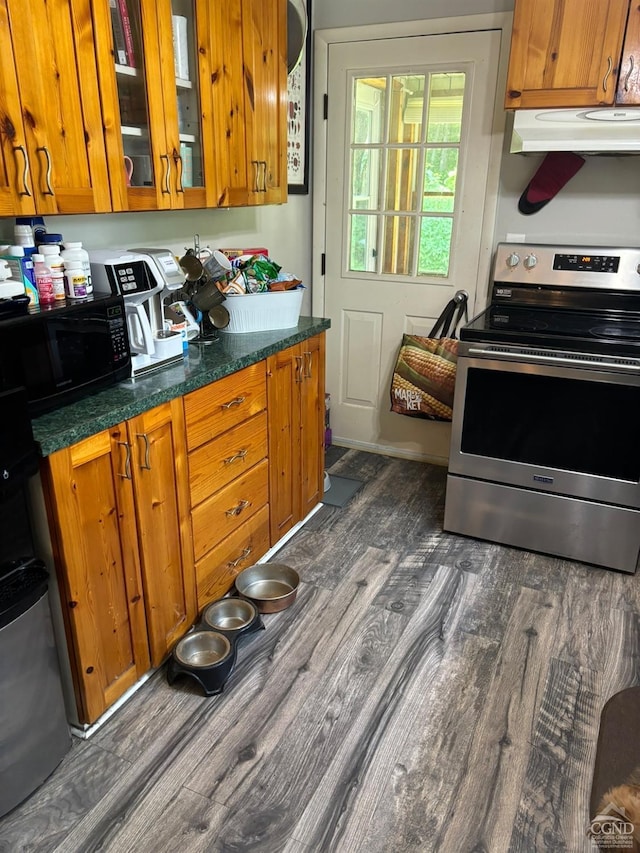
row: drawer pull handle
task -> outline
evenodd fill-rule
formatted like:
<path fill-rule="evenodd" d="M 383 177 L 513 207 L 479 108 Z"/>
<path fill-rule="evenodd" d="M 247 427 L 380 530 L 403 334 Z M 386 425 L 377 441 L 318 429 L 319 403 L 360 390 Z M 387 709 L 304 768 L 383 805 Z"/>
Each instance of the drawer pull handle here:
<path fill-rule="evenodd" d="M 238 397 L 226 403 L 221 405 L 221 408 L 228 409 L 235 405 L 239 405 L 245 401 L 246 397 Z"/>
<path fill-rule="evenodd" d="M 301 383 L 304 377 L 303 366 L 303 357 L 299 355 L 295 356 L 296 363 L 296 367 L 295 382 L 297 383 Z"/>
<path fill-rule="evenodd" d="M 226 515 L 230 517 L 234 516 L 238 516 L 244 509 L 250 505 L 250 501 L 245 500 L 241 500 L 238 505 L 226 511 Z"/>
<path fill-rule="evenodd" d="M 145 458 L 144 463 L 140 465 L 140 469 L 151 470 L 150 461 L 150 446 L 148 437 L 146 433 L 142 434 L 136 434 L 137 438 L 141 438 L 144 439 L 145 445 Z"/>
<path fill-rule="evenodd" d="M 239 451 L 231 457 L 224 459 L 224 464 L 226 465 L 232 463 L 237 460 L 243 460 L 246 456 L 248 451 L 245 449 Z"/>
<path fill-rule="evenodd" d="M 624 91 L 627 92 L 629 91 L 629 84 L 630 78 L 633 72 L 634 66 L 634 58 L 632 53 L 629 57 L 629 69 L 624 82 Z"/>
<path fill-rule="evenodd" d="M 118 476 L 126 479 L 131 480 L 132 479 L 131 472 L 131 447 L 128 442 L 118 442 L 117 441 L 118 445 L 126 447 L 125 469 L 123 473 L 118 472 Z"/>
<path fill-rule="evenodd" d="M 18 146 L 14 146 L 12 151 L 21 153 L 24 159 L 22 178 L 23 190 L 19 192 L 19 195 L 29 196 L 30 198 L 31 194 L 28 185 L 29 163 L 26 151 L 23 145 Z"/>
<path fill-rule="evenodd" d="M 239 557 L 235 560 L 228 562 L 228 567 L 235 568 L 248 557 L 252 552 L 252 548 L 246 548 Z"/>
<path fill-rule="evenodd" d="M 51 185 L 51 178 L 52 164 L 50 152 L 46 146 L 37 147 L 36 151 L 44 153 L 47 164 L 46 177 L 45 176 L 46 185 L 46 189 L 42 191 L 42 195 L 49 195 L 53 196 L 54 192 Z"/>
<path fill-rule="evenodd" d="M 604 76 L 603 83 L 603 92 L 607 92 L 607 85 L 610 74 L 611 75 L 613 67 L 612 57 L 610 55 L 608 58 L 608 65 L 607 70 Z"/>

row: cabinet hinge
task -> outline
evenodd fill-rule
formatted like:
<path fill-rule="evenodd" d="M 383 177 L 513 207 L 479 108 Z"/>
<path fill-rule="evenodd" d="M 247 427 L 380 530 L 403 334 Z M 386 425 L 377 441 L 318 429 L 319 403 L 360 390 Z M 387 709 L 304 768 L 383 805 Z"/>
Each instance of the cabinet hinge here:
<path fill-rule="evenodd" d="M 326 121 L 328 117 L 328 94 L 324 94 L 323 111 L 323 117 Z"/>
<path fill-rule="evenodd" d="M 321 259 L 321 275 L 324 276 L 326 271 L 326 254 L 322 252 Z"/>

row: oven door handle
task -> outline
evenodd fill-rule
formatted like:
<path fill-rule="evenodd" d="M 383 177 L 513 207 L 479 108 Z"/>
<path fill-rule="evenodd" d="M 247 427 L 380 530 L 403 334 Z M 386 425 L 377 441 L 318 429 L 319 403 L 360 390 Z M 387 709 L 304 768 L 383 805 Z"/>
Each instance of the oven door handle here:
<path fill-rule="evenodd" d="M 567 357 L 556 355 L 547 355 L 537 351 L 526 351 L 496 350 L 491 348 L 469 347 L 468 356 L 478 356 L 531 362 L 533 358 L 537 362 L 567 367 L 580 366 L 585 366 L 593 368 L 609 368 L 637 373 L 640 369 L 640 363 L 637 359 L 631 360 L 619 359 L 614 361 L 594 356 L 583 357 L 579 355 Z"/>

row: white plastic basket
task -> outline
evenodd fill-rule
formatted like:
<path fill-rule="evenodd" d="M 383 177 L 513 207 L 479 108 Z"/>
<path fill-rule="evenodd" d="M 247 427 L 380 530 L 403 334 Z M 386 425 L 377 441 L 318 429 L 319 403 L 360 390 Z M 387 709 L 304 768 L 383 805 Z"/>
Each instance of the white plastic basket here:
<path fill-rule="evenodd" d="M 301 308 L 304 288 L 300 287 L 289 291 L 279 291 L 240 295 L 229 294 L 223 304 L 230 314 L 230 320 L 228 326 L 219 331 L 239 333 L 283 329 L 297 326 Z"/>

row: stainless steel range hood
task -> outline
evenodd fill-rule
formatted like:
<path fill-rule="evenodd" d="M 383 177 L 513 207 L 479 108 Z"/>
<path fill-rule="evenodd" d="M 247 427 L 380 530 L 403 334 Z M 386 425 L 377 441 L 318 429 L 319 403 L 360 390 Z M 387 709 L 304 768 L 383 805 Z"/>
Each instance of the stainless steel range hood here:
<path fill-rule="evenodd" d="M 570 151 L 580 154 L 640 154 L 640 108 L 619 107 L 563 109 L 544 110 L 536 109 L 515 111 L 513 133 L 510 151 L 514 153 Z"/>

